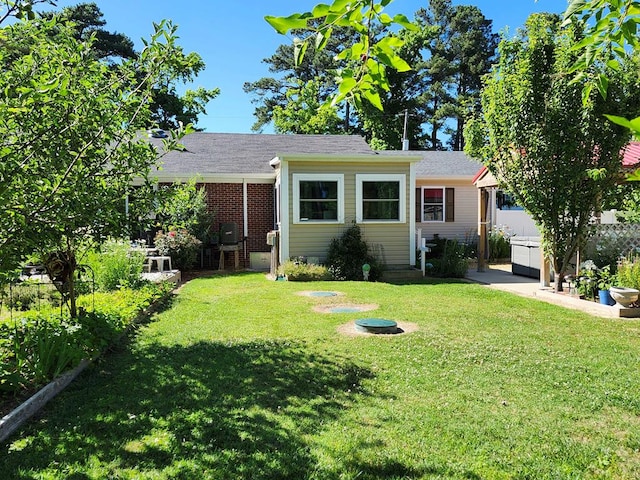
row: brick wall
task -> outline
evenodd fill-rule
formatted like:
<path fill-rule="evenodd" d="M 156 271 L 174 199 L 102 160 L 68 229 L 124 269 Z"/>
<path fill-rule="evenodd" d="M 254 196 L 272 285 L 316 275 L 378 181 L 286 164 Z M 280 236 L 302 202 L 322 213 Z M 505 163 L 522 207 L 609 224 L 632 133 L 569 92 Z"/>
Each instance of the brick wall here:
<path fill-rule="evenodd" d="M 270 252 L 270 247 L 266 245 L 266 233 L 274 228 L 274 186 L 270 184 L 248 184 L 248 232 L 246 246 L 246 257 L 241 251 L 241 266 L 249 268 L 249 252 Z M 215 223 L 214 227 L 217 231 L 222 223 L 236 223 L 238 227 L 238 232 L 240 239 L 243 235 L 244 224 L 243 213 L 243 185 L 239 183 L 204 184 L 207 204 L 210 210 L 215 213 Z"/>
<path fill-rule="evenodd" d="M 271 247 L 266 244 L 266 233 L 274 229 L 274 186 L 269 184 L 248 184 L 248 218 L 249 222 L 248 229 L 248 241 L 247 243 L 249 252 L 269 252 Z"/>

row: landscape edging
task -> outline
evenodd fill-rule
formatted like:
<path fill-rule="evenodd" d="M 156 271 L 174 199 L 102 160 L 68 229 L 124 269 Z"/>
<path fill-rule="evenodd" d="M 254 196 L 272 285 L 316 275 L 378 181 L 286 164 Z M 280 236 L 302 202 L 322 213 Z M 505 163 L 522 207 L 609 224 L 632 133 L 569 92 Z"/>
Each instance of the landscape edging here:
<path fill-rule="evenodd" d="M 64 373 L 57 377 L 26 400 L 22 404 L 0 419 L 0 442 L 4 442 L 11 434 L 36 413 L 49 401 L 59 394 L 63 390 L 96 359 L 101 355 L 96 355 L 94 358 L 81 360 L 78 366 L 69 371 Z M 156 309 L 172 294 L 169 291 L 166 295 L 158 299 L 152 304 L 140 312 L 133 321 L 118 338 L 115 343 L 127 334 L 131 328 L 156 311 Z"/>
<path fill-rule="evenodd" d="M 44 406 L 47 402 L 53 398 L 59 393 L 85 369 L 93 360 L 81 360 L 78 366 L 56 378 L 29 398 L 18 407 L 0 419 L 0 443 L 7 438 L 18 428 Z"/>

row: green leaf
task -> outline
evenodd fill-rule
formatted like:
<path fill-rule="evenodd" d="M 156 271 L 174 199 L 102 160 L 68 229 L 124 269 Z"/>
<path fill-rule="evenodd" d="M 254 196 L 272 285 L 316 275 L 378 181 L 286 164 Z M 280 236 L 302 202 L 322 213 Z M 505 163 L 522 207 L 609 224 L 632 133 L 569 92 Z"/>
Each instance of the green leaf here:
<path fill-rule="evenodd" d="M 345 96 L 352 92 L 352 90 L 356 87 L 357 83 L 353 77 L 343 77 L 338 85 L 338 89 L 340 94 Z"/>
<path fill-rule="evenodd" d="M 629 181 L 640 182 L 640 169 L 638 169 L 633 172 L 627 175 L 626 180 Z"/>
<path fill-rule="evenodd" d="M 605 115 L 606 118 L 611 121 L 611 122 L 629 129 L 634 135 L 638 136 L 640 133 L 640 116 L 630 120 L 624 117 L 612 115 Z"/>
<path fill-rule="evenodd" d="M 294 43 L 294 62 L 296 67 L 301 65 L 308 47 L 308 42 L 305 40 L 301 40 L 297 39 Z"/>
<path fill-rule="evenodd" d="M 307 20 L 310 14 L 298 14 L 297 13 L 286 17 L 264 16 L 265 20 L 280 34 L 286 34 L 288 31 L 296 29 L 303 29 L 307 28 Z"/>
<path fill-rule="evenodd" d="M 395 23 L 403 27 L 408 30 L 413 31 L 418 31 L 419 29 L 418 25 L 417 25 L 409 20 L 405 15 L 401 14 L 396 14 L 393 18 L 394 23 Z"/>
<path fill-rule="evenodd" d="M 361 92 L 362 96 L 374 106 L 381 111 L 383 111 L 383 106 L 379 95 L 377 91 L 375 90 L 366 89 Z"/>
<path fill-rule="evenodd" d="M 330 11 L 330 6 L 326 4 L 318 4 L 313 8 L 312 13 L 313 17 L 316 18 L 324 17 L 328 15 Z"/>
<path fill-rule="evenodd" d="M 607 96 L 608 88 L 609 84 L 609 80 L 607 76 L 603 74 L 599 74 L 598 77 L 598 81 L 597 86 L 602 98 L 606 100 Z"/>
<path fill-rule="evenodd" d="M 593 88 L 593 84 L 591 83 L 587 83 L 582 90 L 582 103 L 584 106 L 588 105 L 591 94 Z"/>
<path fill-rule="evenodd" d="M 562 25 L 565 26 L 570 22 L 570 18 L 577 13 L 583 11 L 586 6 L 585 0 L 572 0 L 566 10 L 564 14 L 564 21 Z"/>
<path fill-rule="evenodd" d="M 391 16 L 385 13 L 382 13 L 379 17 L 379 19 L 380 23 L 386 26 L 387 25 L 389 25 L 394 22 Z"/>
<path fill-rule="evenodd" d="M 333 29 L 330 27 L 326 29 L 318 32 L 317 32 L 316 36 L 315 47 L 317 50 L 321 50 L 325 48 L 329 39 L 331 36 Z"/>

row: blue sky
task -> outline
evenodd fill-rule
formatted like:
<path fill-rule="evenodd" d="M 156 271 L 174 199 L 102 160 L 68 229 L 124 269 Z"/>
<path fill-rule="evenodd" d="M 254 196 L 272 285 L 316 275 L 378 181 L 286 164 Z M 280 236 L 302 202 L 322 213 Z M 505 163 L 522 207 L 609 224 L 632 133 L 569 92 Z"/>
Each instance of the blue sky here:
<path fill-rule="evenodd" d="M 242 91 L 243 82 L 256 80 L 269 74 L 267 66 L 261 61 L 274 53 L 278 45 L 291 40 L 278 34 L 263 20 L 265 15 L 285 16 L 292 13 L 310 10 L 316 3 L 332 3 L 327 0 L 195 0 L 180 2 L 164 0 L 94 0 L 103 12 L 109 30 L 124 33 L 134 40 L 138 49 L 141 45 L 140 38 L 148 38 L 153 30 L 151 23 L 170 18 L 178 27 L 179 42 L 186 52 L 195 51 L 200 54 L 207 66 L 195 82 L 193 86 L 218 87 L 222 93 L 207 106 L 208 115 L 201 117 L 198 126 L 210 132 L 249 133 L 254 120 L 251 96 Z M 561 13 L 567 6 L 564 0 L 483 0 L 460 1 L 454 0 L 453 4 L 470 4 L 478 6 L 485 16 L 493 21 L 494 31 L 499 32 L 508 27 L 511 32 L 523 24 L 529 13 L 545 11 Z M 427 0 L 396 0 L 386 9 L 390 14 L 403 13 L 411 19 L 417 10 L 427 5 Z M 82 2 L 62 0 L 57 2 L 58 8 Z"/>

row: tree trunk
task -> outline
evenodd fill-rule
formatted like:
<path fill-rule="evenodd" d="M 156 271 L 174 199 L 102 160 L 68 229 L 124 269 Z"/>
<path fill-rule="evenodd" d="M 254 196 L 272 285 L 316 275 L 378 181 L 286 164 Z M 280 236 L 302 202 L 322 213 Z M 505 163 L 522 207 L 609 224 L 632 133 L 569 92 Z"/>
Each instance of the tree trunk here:
<path fill-rule="evenodd" d="M 563 287 L 562 283 L 564 276 L 565 275 L 561 272 L 554 272 L 554 290 L 557 294 L 558 293 L 563 291 Z"/>

